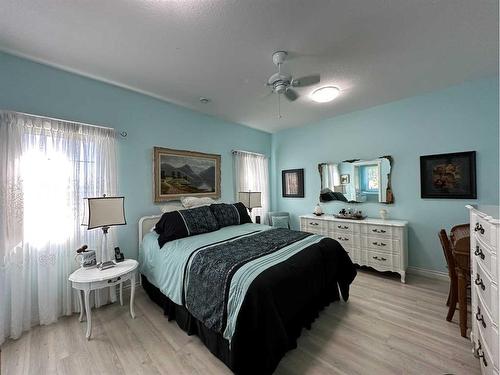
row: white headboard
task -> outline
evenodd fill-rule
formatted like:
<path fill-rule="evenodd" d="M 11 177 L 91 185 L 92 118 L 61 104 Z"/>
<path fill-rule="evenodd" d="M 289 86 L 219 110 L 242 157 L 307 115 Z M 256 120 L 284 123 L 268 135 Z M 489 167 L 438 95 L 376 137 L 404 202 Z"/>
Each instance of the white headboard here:
<path fill-rule="evenodd" d="M 154 227 L 161 217 L 161 215 L 154 215 L 150 216 L 141 217 L 138 224 L 139 236 L 139 249 L 141 246 L 142 242 L 144 235 L 145 235 L 150 232 L 150 230 Z"/>

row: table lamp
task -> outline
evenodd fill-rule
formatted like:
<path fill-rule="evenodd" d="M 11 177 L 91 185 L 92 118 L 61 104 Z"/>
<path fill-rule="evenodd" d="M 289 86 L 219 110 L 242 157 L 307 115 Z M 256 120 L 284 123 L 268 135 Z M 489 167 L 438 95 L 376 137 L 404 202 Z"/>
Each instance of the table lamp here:
<path fill-rule="evenodd" d="M 108 268 L 114 266 L 114 263 L 110 260 L 107 247 L 107 235 L 108 231 L 111 226 L 124 225 L 126 224 L 124 209 L 124 197 L 109 197 L 105 195 L 102 197 L 84 198 L 86 201 L 84 213 L 84 219 L 82 225 L 87 226 L 88 231 L 89 230 L 97 228 L 101 228 L 103 232 L 103 244 L 100 256 L 98 254 L 98 260 L 100 260 L 98 267 L 102 269 Z"/>
<path fill-rule="evenodd" d="M 251 213 L 252 209 L 254 208 L 258 208 L 262 207 L 261 204 L 261 192 L 254 192 L 248 191 L 250 192 L 239 192 L 239 201 L 243 203 Z"/>

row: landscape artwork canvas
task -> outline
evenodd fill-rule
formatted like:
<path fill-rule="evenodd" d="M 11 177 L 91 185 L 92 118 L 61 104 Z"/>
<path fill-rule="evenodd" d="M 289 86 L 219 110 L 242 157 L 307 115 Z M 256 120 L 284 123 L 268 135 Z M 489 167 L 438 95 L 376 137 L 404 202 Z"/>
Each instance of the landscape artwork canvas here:
<path fill-rule="evenodd" d="M 154 147 L 154 198 L 155 202 L 159 202 L 171 200 L 177 200 L 184 196 L 211 197 L 215 199 L 220 198 L 220 165 L 221 159 L 220 155 L 180 150 L 176 150 L 158 147 Z"/>
<path fill-rule="evenodd" d="M 441 198 L 464 199 L 476 199 L 476 175 L 475 154 L 474 150 L 469 152 L 466 152 L 420 156 L 421 176 L 421 198 Z"/>

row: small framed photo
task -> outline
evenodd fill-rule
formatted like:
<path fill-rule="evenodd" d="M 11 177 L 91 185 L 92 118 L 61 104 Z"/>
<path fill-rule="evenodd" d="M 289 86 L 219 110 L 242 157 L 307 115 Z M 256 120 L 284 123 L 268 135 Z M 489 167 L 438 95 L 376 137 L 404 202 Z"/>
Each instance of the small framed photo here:
<path fill-rule="evenodd" d="M 350 183 L 350 175 L 348 174 L 344 174 L 340 176 L 340 182 L 342 185 L 346 185 Z"/>
<path fill-rule="evenodd" d="M 282 196 L 290 198 L 304 198 L 304 169 L 294 169 L 290 170 L 282 170 Z"/>
<path fill-rule="evenodd" d="M 475 151 L 464 152 L 432 155 L 420 156 L 421 192 L 421 198 L 437 198 L 460 199 L 477 199 L 476 184 L 476 155 Z"/>

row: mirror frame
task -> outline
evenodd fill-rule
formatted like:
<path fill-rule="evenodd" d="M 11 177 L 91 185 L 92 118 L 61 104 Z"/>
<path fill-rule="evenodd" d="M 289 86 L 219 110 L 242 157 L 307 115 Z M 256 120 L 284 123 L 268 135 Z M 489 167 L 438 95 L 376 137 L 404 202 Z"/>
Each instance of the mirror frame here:
<path fill-rule="evenodd" d="M 340 163 L 352 163 L 362 161 L 367 161 L 381 159 L 386 159 L 389 161 L 390 171 L 389 176 L 388 174 L 387 189 L 388 193 L 385 194 L 387 198 L 385 202 L 376 202 L 382 204 L 393 204 L 395 200 L 394 198 L 394 194 L 392 190 L 392 174 L 393 160 L 392 156 L 388 155 L 384 155 L 379 157 L 375 159 L 354 159 L 344 160 Z M 334 163 L 323 162 L 318 164 L 318 171 L 320 175 L 320 190 L 323 185 L 322 166 Z M 366 202 L 350 201 L 348 203 L 364 203 Z"/>

